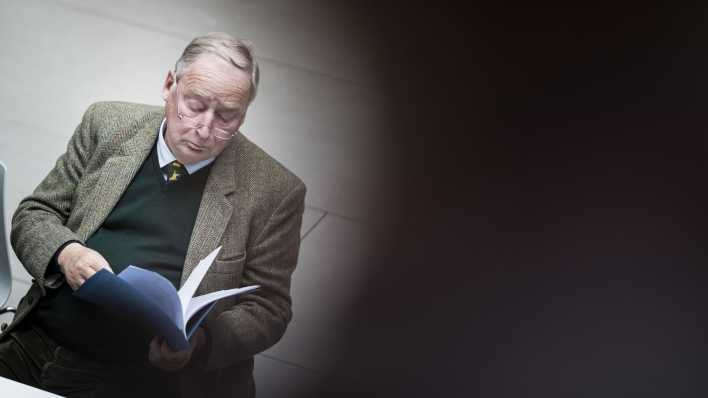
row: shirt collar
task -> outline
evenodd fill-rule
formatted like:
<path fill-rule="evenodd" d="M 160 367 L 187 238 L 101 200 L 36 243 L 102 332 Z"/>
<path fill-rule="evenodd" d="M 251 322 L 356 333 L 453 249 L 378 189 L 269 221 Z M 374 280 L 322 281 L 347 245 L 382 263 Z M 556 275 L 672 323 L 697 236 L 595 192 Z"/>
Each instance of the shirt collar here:
<path fill-rule="evenodd" d="M 161 168 L 175 160 L 176 158 L 168 146 L 164 138 L 164 134 L 166 130 L 166 117 L 162 122 L 159 130 L 157 148 L 157 152 L 160 168 Z M 213 162 L 215 158 L 213 157 L 191 164 L 186 164 L 184 165 L 187 171 L 190 175 Z"/>

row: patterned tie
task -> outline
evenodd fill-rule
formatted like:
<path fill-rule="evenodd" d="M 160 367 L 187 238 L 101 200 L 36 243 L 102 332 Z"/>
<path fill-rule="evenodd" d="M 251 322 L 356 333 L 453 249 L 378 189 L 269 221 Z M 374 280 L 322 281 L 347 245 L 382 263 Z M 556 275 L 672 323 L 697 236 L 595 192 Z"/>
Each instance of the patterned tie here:
<path fill-rule="evenodd" d="M 179 161 L 175 160 L 170 163 L 161 168 L 167 177 L 167 183 L 174 183 L 180 180 L 183 176 L 188 175 L 185 168 Z"/>

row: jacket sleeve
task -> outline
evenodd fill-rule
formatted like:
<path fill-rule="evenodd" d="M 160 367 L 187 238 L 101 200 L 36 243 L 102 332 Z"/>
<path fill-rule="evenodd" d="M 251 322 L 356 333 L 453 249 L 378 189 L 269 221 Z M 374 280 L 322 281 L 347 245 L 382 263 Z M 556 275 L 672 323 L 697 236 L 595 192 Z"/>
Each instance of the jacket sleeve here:
<path fill-rule="evenodd" d="M 11 237 L 12 246 L 20 261 L 44 292 L 45 287 L 54 287 L 63 281 L 62 274 L 45 275 L 48 266 L 56 251 L 68 241 L 83 242 L 74 232 L 65 226 L 74 205 L 74 191 L 81 178 L 94 146 L 91 130 L 91 118 L 93 105 L 85 113 L 69 142 L 65 153 L 59 157 L 54 167 L 34 191 L 31 195 L 22 200 L 12 218 Z"/>
<path fill-rule="evenodd" d="M 244 295 L 234 307 L 222 313 L 208 325 L 212 349 L 208 359 L 206 369 L 211 370 L 221 368 L 250 357 L 274 345 L 282 336 L 292 316 L 291 308 L 290 287 L 291 276 L 297 263 L 300 243 L 300 230 L 304 208 L 305 188 L 304 184 L 298 180 L 296 186 L 289 191 L 271 216 L 252 247 L 248 249 L 248 255 L 242 278 L 242 285 L 260 284 L 260 289 L 251 294 Z"/>

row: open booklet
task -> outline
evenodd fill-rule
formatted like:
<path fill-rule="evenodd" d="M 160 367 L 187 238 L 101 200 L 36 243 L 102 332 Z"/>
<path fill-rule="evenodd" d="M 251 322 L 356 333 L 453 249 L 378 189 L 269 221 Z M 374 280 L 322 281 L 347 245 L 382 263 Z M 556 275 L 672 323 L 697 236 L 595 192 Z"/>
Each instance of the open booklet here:
<path fill-rule="evenodd" d="M 214 305 L 216 300 L 249 292 L 260 287 L 256 285 L 218 291 L 193 297 L 199 285 L 221 248 L 220 246 L 199 262 L 178 292 L 171 282 L 158 273 L 130 265 L 117 275 L 105 270 L 100 270 L 85 282 L 74 294 L 79 298 L 118 313 L 131 314 L 131 318 L 147 326 L 155 335 L 164 337 L 173 350 L 186 350 L 189 346 L 189 339 Z"/>

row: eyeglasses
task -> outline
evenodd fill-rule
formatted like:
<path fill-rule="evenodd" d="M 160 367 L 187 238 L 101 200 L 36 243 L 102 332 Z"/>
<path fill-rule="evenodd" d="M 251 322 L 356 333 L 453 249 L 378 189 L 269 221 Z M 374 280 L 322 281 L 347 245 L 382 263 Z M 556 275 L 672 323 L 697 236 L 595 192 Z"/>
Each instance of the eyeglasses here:
<path fill-rule="evenodd" d="M 188 127 L 195 129 L 206 128 L 206 127 L 199 119 L 199 112 L 194 112 L 188 108 L 183 111 L 180 108 L 180 103 L 184 97 L 182 96 L 180 90 L 177 93 L 177 114 L 179 119 Z M 220 140 L 224 141 L 232 139 L 236 135 L 235 132 L 225 130 L 214 126 L 210 131 L 214 138 Z M 177 85 L 178 81 L 175 81 L 175 86 Z M 176 90 L 179 90 L 178 86 Z"/>

